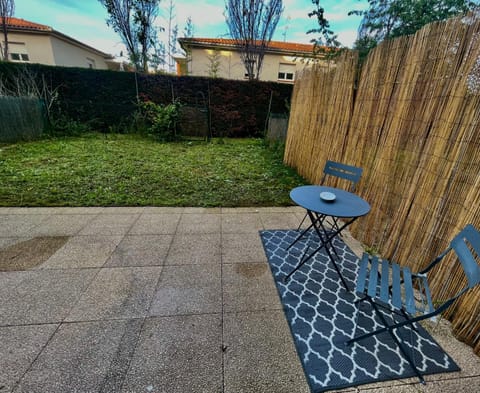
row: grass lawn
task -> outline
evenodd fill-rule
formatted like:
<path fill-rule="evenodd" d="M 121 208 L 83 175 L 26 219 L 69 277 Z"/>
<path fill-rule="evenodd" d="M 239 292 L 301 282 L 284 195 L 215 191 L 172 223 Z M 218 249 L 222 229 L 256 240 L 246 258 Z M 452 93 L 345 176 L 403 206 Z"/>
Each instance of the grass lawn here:
<path fill-rule="evenodd" d="M 306 182 L 296 172 L 283 164 L 281 155 L 267 148 L 261 140 L 249 139 L 200 142 L 160 143 L 146 137 L 135 135 L 106 134 L 92 134 L 79 137 L 72 137 L 6 145 L 0 145 L 0 206 L 253 206 L 279 206 L 291 204 L 289 192 L 292 188 Z"/>

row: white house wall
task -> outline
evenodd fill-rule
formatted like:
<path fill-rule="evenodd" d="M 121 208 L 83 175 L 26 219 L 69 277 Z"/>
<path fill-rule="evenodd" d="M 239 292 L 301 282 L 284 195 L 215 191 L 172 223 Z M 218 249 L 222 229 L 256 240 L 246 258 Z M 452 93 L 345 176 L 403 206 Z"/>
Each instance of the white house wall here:
<path fill-rule="evenodd" d="M 263 65 L 259 79 L 265 81 L 278 81 L 278 75 L 280 64 L 291 64 L 295 66 L 295 71 L 298 71 L 308 66 L 306 62 L 294 57 L 280 54 L 266 54 L 263 61 Z M 217 77 L 231 79 L 245 80 L 245 68 L 241 60 L 239 52 L 223 50 L 218 50 L 220 62 Z M 213 49 L 193 48 L 191 54 L 191 60 L 188 64 L 189 75 L 200 76 L 210 76 L 212 68 L 212 63 L 210 59 L 215 53 Z"/>
<path fill-rule="evenodd" d="M 27 53 L 29 57 L 29 63 L 37 63 L 49 65 L 55 65 L 53 50 L 49 37 L 46 35 L 30 34 L 26 34 L 12 33 L 12 32 L 8 34 L 8 41 L 12 43 L 24 43 Z"/>
<path fill-rule="evenodd" d="M 56 65 L 60 66 L 89 68 L 92 63 L 92 68 L 99 69 L 108 69 L 107 65 L 103 57 L 98 55 L 94 52 L 78 47 L 55 37 L 51 37 L 51 41 Z"/>

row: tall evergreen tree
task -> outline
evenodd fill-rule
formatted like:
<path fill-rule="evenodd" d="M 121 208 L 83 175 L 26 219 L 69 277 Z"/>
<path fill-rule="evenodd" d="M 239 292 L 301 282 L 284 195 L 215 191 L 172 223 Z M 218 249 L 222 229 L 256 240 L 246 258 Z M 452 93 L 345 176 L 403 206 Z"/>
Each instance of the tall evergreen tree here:
<path fill-rule="evenodd" d="M 479 0 L 368 0 L 369 6 L 368 10 L 358 11 L 351 11 L 348 15 L 358 15 L 363 17 L 360 25 L 358 38 L 356 42 L 355 47 L 360 50 L 367 51 L 383 40 L 409 34 L 413 34 L 425 25 L 429 23 L 446 19 L 455 15 L 463 13 L 473 9 L 480 4 Z"/>

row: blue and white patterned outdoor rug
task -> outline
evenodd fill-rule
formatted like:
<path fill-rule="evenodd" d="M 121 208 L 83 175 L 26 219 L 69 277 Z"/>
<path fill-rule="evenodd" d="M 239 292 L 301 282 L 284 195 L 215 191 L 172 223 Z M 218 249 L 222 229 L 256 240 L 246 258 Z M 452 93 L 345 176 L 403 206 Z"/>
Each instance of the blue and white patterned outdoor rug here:
<path fill-rule="evenodd" d="M 305 264 L 285 283 L 284 278 L 297 264 L 308 242 L 300 241 L 287 252 L 286 249 L 299 233 L 292 230 L 267 230 L 260 233 L 270 266 L 299 355 L 312 392 L 317 392 L 382 381 L 416 376 L 388 332 L 365 339 L 348 346 L 344 343 L 350 338 L 383 326 L 375 316 L 370 304 L 365 301 L 355 304 L 356 295 L 345 290 L 332 264 L 324 250 Z M 424 374 L 459 371 L 459 367 L 442 349 L 423 328 L 419 327 L 417 331 L 405 326 L 399 330 L 413 356 L 418 369 Z M 338 264 L 350 288 L 353 289 L 358 266 L 358 259 L 342 240 L 336 238 L 334 242 L 339 258 Z M 386 313 L 387 320 L 392 316 Z"/>

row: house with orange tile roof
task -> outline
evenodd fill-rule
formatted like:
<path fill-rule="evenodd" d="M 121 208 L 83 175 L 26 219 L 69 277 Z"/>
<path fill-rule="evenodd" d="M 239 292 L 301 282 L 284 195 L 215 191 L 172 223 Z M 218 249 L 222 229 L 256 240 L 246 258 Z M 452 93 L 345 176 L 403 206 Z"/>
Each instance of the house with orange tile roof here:
<path fill-rule="evenodd" d="M 181 58 L 177 57 L 177 75 L 214 76 L 227 79 L 248 80 L 248 75 L 240 57 L 241 48 L 235 39 L 211 38 L 193 38 L 178 38 L 179 44 L 188 56 Z M 314 55 L 314 45 L 279 41 L 270 41 L 266 49 L 261 72 L 259 79 L 265 81 L 272 81 L 284 83 L 294 83 L 296 72 L 316 62 L 322 61 L 322 55 Z"/>
<path fill-rule="evenodd" d="M 119 67 L 113 60 L 113 56 L 96 49 L 62 33 L 48 26 L 32 22 L 18 18 L 12 17 L 8 19 L 7 29 L 8 33 L 9 61 L 21 63 L 37 63 L 56 66 L 77 67 L 100 69 L 114 69 Z M 0 43 L 4 48 L 3 34 L 0 39 Z"/>

